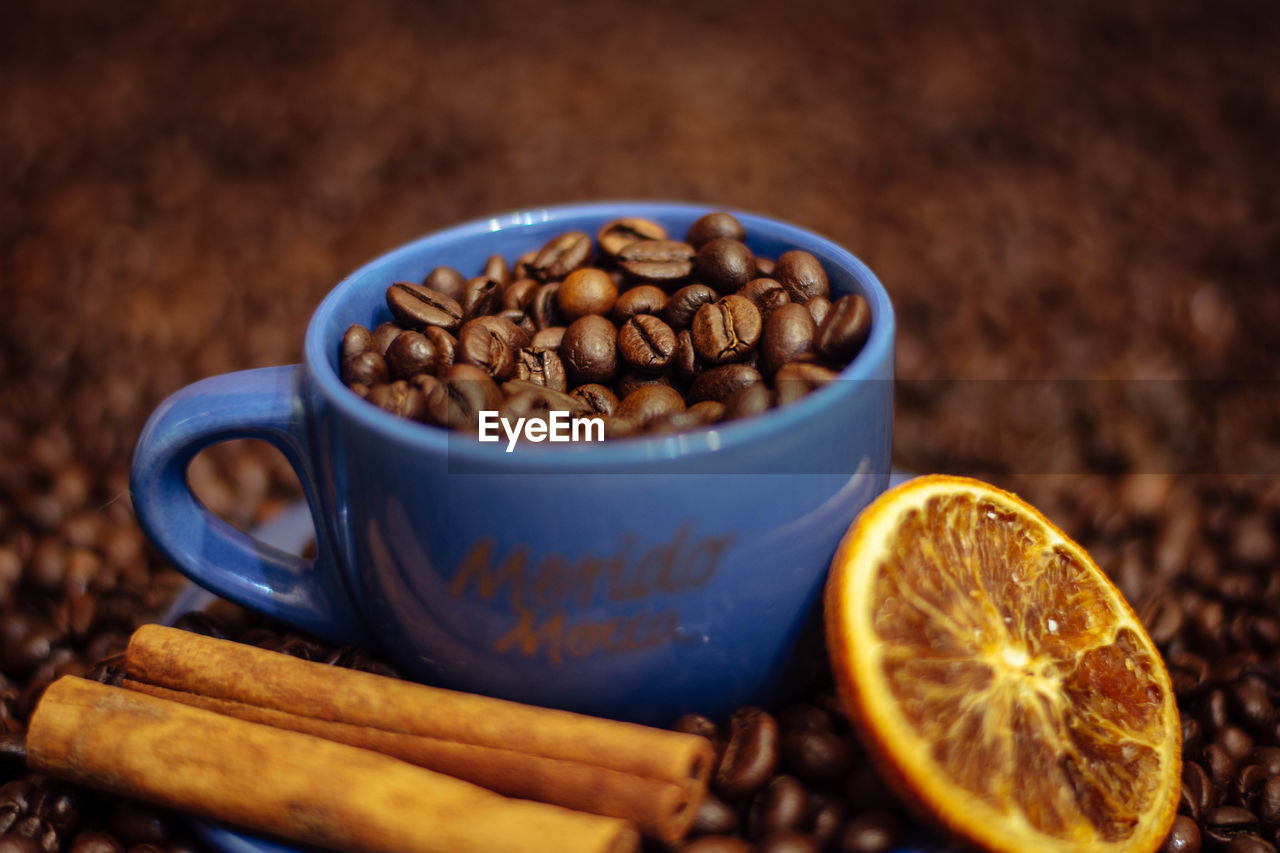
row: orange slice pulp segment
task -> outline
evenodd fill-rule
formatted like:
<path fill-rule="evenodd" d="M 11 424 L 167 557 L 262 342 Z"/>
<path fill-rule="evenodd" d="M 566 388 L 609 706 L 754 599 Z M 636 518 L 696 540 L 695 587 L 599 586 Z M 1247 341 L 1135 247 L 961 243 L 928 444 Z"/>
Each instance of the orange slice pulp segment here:
<path fill-rule="evenodd" d="M 887 777 L 953 832 L 992 851 L 1153 851 L 1164 841 L 1175 815 L 1180 783 L 1180 724 L 1169 677 L 1158 652 L 1124 598 L 1086 553 L 1034 508 L 1012 494 L 975 480 L 931 475 L 912 480 L 882 495 L 862 512 L 837 549 L 826 591 L 826 632 L 835 678 L 844 705 Z"/>

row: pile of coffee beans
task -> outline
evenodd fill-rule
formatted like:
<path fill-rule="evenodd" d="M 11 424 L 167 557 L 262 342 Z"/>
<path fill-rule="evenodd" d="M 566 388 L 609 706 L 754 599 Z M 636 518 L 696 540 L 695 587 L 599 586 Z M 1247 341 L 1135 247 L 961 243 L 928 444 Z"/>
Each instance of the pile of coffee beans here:
<path fill-rule="evenodd" d="M 594 238 L 579 230 L 562 234 L 510 263 L 495 254 L 474 278 L 444 265 L 431 270 L 421 282 L 394 282 L 386 291 L 386 303 L 394 319 L 372 329 L 353 324 L 342 338 L 339 362 L 342 379 L 356 394 L 394 414 L 447 428 L 476 432 L 480 411 L 495 411 L 511 421 L 557 411 L 602 418 L 606 438 L 682 431 L 757 414 L 788 403 L 829 382 L 860 351 L 871 329 L 870 307 L 860 294 L 845 295 L 832 301 L 827 273 L 816 257 L 803 250 L 788 250 L 774 260 L 754 256 L 741 223 L 729 213 L 715 212 L 695 221 L 681 241 L 671 239 L 660 223 L 627 217 L 603 224 Z"/>

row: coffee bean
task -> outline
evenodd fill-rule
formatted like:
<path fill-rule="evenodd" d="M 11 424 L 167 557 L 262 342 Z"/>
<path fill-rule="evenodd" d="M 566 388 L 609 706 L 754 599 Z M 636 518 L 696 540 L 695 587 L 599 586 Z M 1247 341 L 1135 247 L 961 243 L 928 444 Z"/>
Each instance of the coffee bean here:
<path fill-rule="evenodd" d="M 746 235 L 745 230 L 739 221 L 732 215 L 726 212 L 712 212 L 701 217 L 692 224 L 685 235 L 685 242 L 697 248 L 715 239 L 726 238 L 742 241 Z"/>
<path fill-rule="evenodd" d="M 576 387 L 570 392 L 572 396 L 579 398 L 592 413 L 602 415 L 613 415 L 616 411 L 620 402 L 615 394 L 605 386 L 594 383 L 587 383 Z"/>
<path fill-rule="evenodd" d="M 1280 828 L 1280 775 L 1273 775 L 1264 783 L 1259 793 L 1256 803 L 1256 813 L 1261 822 L 1270 830 L 1274 831 Z"/>
<path fill-rule="evenodd" d="M 463 318 L 463 307 L 456 300 L 421 285 L 405 282 L 397 282 L 388 288 L 386 296 L 387 305 L 400 324 L 406 328 L 420 330 L 430 327 L 439 327 L 451 332 L 460 326 Z"/>
<path fill-rule="evenodd" d="M 537 289 L 542 286 L 535 278 L 523 278 L 511 283 L 504 288 L 501 300 L 502 306 L 506 309 L 524 311 L 530 304 Z"/>
<path fill-rule="evenodd" d="M 71 848 L 71 853 L 125 853 L 125 848 L 116 839 L 104 832 L 98 831 L 83 832 L 77 836 Z"/>
<path fill-rule="evenodd" d="M 481 275 L 497 282 L 504 288 L 513 282 L 511 270 L 506 261 L 501 255 L 495 254 L 488 257 L 485 264 Z"/>
<path fill-rule="evenodd" d="M 718 238 L 701 245 L 694 258 L 692 274 L 697 279 L 723 294 L 730 294 L 736 292 L 756 276 L 755 256 L 743 242 L 732 238 Z"/>
<path fill-rule="evenodd" d="M 458 270 L 447 266 L 440 266 L 433 269 L 422 281 L 422 285 L 457 301 L 461 299 L 466 279 Z"/>
<path fill-rule="evenodd" d="M 714 721 L 704 715 L 696 713 L 687 713 L 680 716 L 671 727 L 675 731 L 690 734 L 694 734 L 705 738 L 718 748 L 720 747 L 719 731 Z"/>
<path fill-rule="evenodd" d="M 1169 834 L 1160 848 L 1160 853 L 1198 853 L 1201 849 L 1201 835 L 1200 830 L 1196 823 L 1186 816 L 1180 815 L 1175 818 Z"/>
<path fill-rule="evenodd" d="M 1218 806 L 1207 813 L 1203 819 L 1202 826 L 1204 837 L 1212 844 L 1224 849 L 1233 837 L 1250 834 L 1256 834 L 1259 828 L 1257 817 L 1252 812 L 1237 806 Z"/>
<path fill-rule="evenodd" d="M 1232 838 L 1227 847 L 1227 853 L 1276 853 L 1275 846 L 1256 835 L 1245 835 Z"/>
<path fill-rule="evenodd" d="M 530 384 L 523 390 L 512 390 L 499 410 L 500 417 L 512 422 L 522 419 L 547 421 L 550 413 L 555 411 L 568 412 L 574 416 L 585 414 L 581 402 L 561 392 L 541 386 Z"/>
<path fill-rule="evenodd" d="M 109 826 L 114 835 L 126 844 L 164 844 L 172 835 L 171 823 L 167 817 L 152 807 L 124 799 L 115 809 L 111 816 Z"/>
<path fill-rule="evenodd" d="M 484 369 L 468 364 L 455 364 L 448 372 L 444 380 L 432 392 L 427 400 L 427 415 L 432 423 L 454 429 L 468 429 L 473 431 L 477 428 L 480 410 L 499 410 L 503 400 L 502 391 Z"/>
<path fill-rule="evenodd" d="M 1232 779 L 1235 768 L 1235 762 L 1221 745 L 1213 743 L 1203 749 L 1202 763 L 1212 782 L 1215 791 L 1224 796 Z"/>
<path fill-rule="evenodd" d="M 435 350 L 437 376 L 444 376 L 456 361 L 458 343 L 456 337 L 444 329 L 437 327 L 428 327 L 423 334 L 432 344 Z"/>
<path fill-rule="evenodd" d="M 899 844 L 902 833 L 901 822 L 893 813 L 885 811 L 873 811 L 858 816 L 850 820 L 840 838 L 840 853 L 887 853 Z"/>
<path fill-rule="evenodd" d="M 561 286 L 561 282 L 549 282 L 539 287 L 534 293 L 528 309 L 528 313 L 538 330 L 544 330 L 563 323 L 563 319 L 559 307 L 558 293 Z"/>
<path fill-rule="evenodd" d="M 576 320 L 566 329 L 559 353 L 565 367 L 570 384 L 574 386 L 587 383 L 606 383 L 616 375 L 619 362 L 617 347 L 617 330 L 610 321 L 598 315 L 587 315 Z"/>
<path fill-rule="evenodd" d="M 435 375 L 422 373 L 411 377 L 408 381 L 411 386 L 415 387 L 422 393 L 424 401 L 430 394 L 441 382 Z"/>
<path fill-rule="evenodd" d="M 1280 775 L 1280 747 L 1270 746 L 1258 746 L 1248 755 L 1248 761 L 1262 767 L 1270 777 Z"/>
<path fill-rule="evenodd" d="M 643 387 L 657 385 L 668 387 L 674 387 L 671 378 L 663 374 L 644 373 L 633 370 L 626 370 L 618 375 L 614 384 L 616 392 L 620 399 L 624 399 L 631 394 Z"/>
<path fill-rule="evenodd" d="M 738 291 L 739 295 L 752 301 L 766 318 L 771 313 L 777 308 L 786 304 L 790 304 L 790 298 L 785 289 L 775 279 L 764 277 L 758 277 L 749 281 Z"/>
<path fill-rule="evenodd" d="M 808 796 L 804 785 L 795 777 L 783 774 L 773 777 L 765 789 L 758 793 L 754 799 L 748 821 L 749 832 L 756 837 L 784 831 L 801 829 L 808 816 Z"/>
<path fill-rule="evenodd" d="M 817 839 L 810 835 L 796 831 L 784 831 L 764 836 L 758 843 L 756 847 L 756 853 L 820 853 L 820 845 Z"/>
<path fill-rule="evenodd" d="M 686 243 L 667 240 L 645 240 L 633 242 L 618 251 L 618 264 L 633 280 L 672 287 L 688 277 L 693 267 L 694 248 Z"/>
<path fill-rule="evenodd" d="M 830 360 L 844 362 L 852 359 L 860 352 L 868 337 L 871 327 L 871 317 L 869 305 L 861 295 L 846 295 L 835 301 L 817 333 L 816 348 L 821 355 Z"/>
<path fill-rule="evenodd" d="M 516 350 L 515 378 L 532 382 L 559 391 L 567 391 L 566 375 L 562 362 L 554 350 L 541 350 L 528 347 Z"/>
<path fill-rule="evenodd" d="M 500 311 L 502 295 L 502 286 L 497 280 L 484 276 L 480 276 L 468 280 L 464 287 L 461 305 L 464 320 L 470 320 Z"/>
<path fill-rule="evenodd" d="M 727 835 L 736 831 L 739 823 L 738 811 L 713 794 L 708 793 L 704 797 L 689 830 L 691 835 Z"/>
<path fill-rule="evenodd" d="M 708 364 L 719 365 L 741 361 L 754 349 L 759 342 L 762 331 L 762 324 L 759 310 L 748 300 L 734 293 L 702 306 L 695 316 L 690 330 L 694 347 L 699 357 Z"/>
<path fill-rule="evenodd" d="M 415 420 L 422 419 L 426 412 L 426 399 L 420 389 L 403 379 L 371 387 L 366 400 L 395 415 Z"/>
<path fill-rule="evenodd" d="M 704 284 L 694 283 L 676 290 L 668 301 L 664 317 L 675 330 L 684 329 L 690 326 L 698 310 L 705 304 L 713 302 L 719 297 L 715 290 Z"/>
<path fill-rule="evenodd" d="M 457 358 L 459 363 L 480 367 L 499 383 L 514 374 L 516 365 L 516 341 L 523 339 L 523 332 L 507 320 L 489 316 L 469 320 L 459 332 Z"/>
<path fill-rule="evenodd" d="M 631 318 L 622 325 L 618 337 L 618 349 L 624 361 L 635 370 L 654 373 L 663 371 L 669 366 L 676 350 L 676 336 L 669 326 L 656 316 L 641 314 Z"/>
<path fill-rule="evenodd" d="M 1179 811 L 1190 816 L 1197 821 L 1211 808 L 1216 804 L 1216 797 L 1212 781 L 1203 767 L 1193 762 L 1186 762 L 1183 766 Z"/>
<path fill-rule="evenodd" d="M 1254 746 L 1253 739 L 1241 727 L 1229 725 L 1222 728 L 1219 732 L 1216 743 L 1222 747 L 1234 762 L 1240 762 L 1251 752 Z"/>
<path fill-rule="evenodd" d="M 627 217 L 614 220 L 601 227 L 597 234 L 597 242 L 601 251 L 611 258 L 616 258 L 620 251 L 630 244 L 642 240 L 668 240 L 667 231 L 660 224 L 640 218 Z"/>
<path fill-rule="evenodd" d="M 807 784 L 817 787 L 829 787 L 842 781 L 850 769 L 850 755 L 844 739 L 835 733 L 813 729 L 794 729 L 786 733 L 783 740 L 784 762 L 790 770 Z"/>
<path fill-rule="evenodd" d="M 723 835 L 708 835 L 693 840 L 680 847 L 680 853 L 756 853 L 752 845 L 745 841 L 731 836 Z"/>
<path fill-rule="evenodd" d="M 607 315 L 611 312 L 618 297 L 618 288 L 608 274 L 599 269 L 587 267 L 572 272 L 562 282 L 558 292 L 558 303 L 562 317 L 570 321 L 590 314 Z"/>
<path fill-rule="evenodd" d="M 391 377 L 395 379 L 408 379 L 420 373 L 433 373 L 437 368 L 435 347 L 426 336 L 419 332 L 409 330 L 401 333 L 389 347 L 386 354 L 386 361 Z"/>
<path fill-rule="evenodd" d="M 359 324 L 352 324 L 344 334 L 341 342 L 339 360 L 339 365 L 344 365 L 373 348 L 372 335 L 367 328 Z"/>
<path fill-rule="evenodd" d="M 385 357 L 387 351 L 396 338 L 404 331 L 403 327 L 393 322 L 384 322 L 377 325 L 372 332 L 372 350 Z"/>
<path fill-rule="evenodd" d="M 530 346 L 536 349 L 558 350 L 562 342 L 565 330 L 565 326 L 549 326 L 535 332 L 531 339 Z"/>
<path fill-rule="evenodd" d="M 635 418 L 616 415 L 601 416 L 605 423 L 605 437 L 610 440 L 635 436 L 640 432 L 643 426 L 642 422 Z"/>
<path fill-rule="evenodd" d="M 7 835 L 0 838 L 0 853 L 46 853 L 40 844 L 32 838 L 15 835 Z"/>
<path fill-rule="evenodd" d="M 734 712 L 728 721 L 729 738 L 714 775 L 714 786 L 721 795 L 731 799 L 743 798 L 752 794 L 767 783 L 779 762 L 778 727 L 773 717 L 761 709 L 748 707 Z"/>
<path fill-rule="evenodd" d="M 1257 765 L 1250 764 L 1240 768 L 1236 774 L 1231 793 L 1231 801 L 1240 806 L 1254 811 L 1263 787 L 1269 777 L 1265 771 Z"/>
<path fill-rule="evenodd" d="M 1269 698 L 1266 685 L 1254 680 L 1244 680 L 1233 684 L 1228 695 L 1231 708 L 1235 713 L 1235 717 L 1256 732 L 1262 733 L 1275 724 L 1276 710 Z"/>
<path fill-rule="evenodd" d="M 684 411 L 685 407 L 684 399 L 677 390 L 665 385 L 655 384 L 638 388 L 623 398 L 616 411 L 619 416 L 635 418 L 644 422 L 660 415 Z"/>
<path fill-rule="evenodd" d="M 799 399 L 837 378 L 837 373 L 819 365 L 794 361 L 780 367 L 774 377 L 774 383 L 776 391 L 776 404 L 781 407 Z"/>
<path fill-rule="evenodd" d="M 626 290 L 620 295 L 614 305 L 612 316 L 615 322 L 621 325 L 634 316 L 645 314 L 659 316 L 663 314 L 668 302 L 667 295 L 659 288 L 653 285 L 640 285 Z"/>
<path fill-rule="evenodd" d="M 747 365 L 730 364 L 704 370 L 694 379 L 689 391 L 689 399 L 695 403 L 708 400 L 722 403 L 737 390 L 752 384 L 764 381 L 758 370 Z"/>
<path fill-rule="evenodd" d="M 804 303 L 815 297 L 828 297 L 830 293 L 829 281 L 825 271 L 817 258 L 807 251 L 799 250 L 792 250 L 783 253 L 778 259 L 774 271 L 774 276 L 787 291 L 793 302 Z"/>
<path fill-rule="evenodd" d="M 820 327 L 830 312 L 832 304 L 828 298 L 820 296 L 815 296 L 804 303 L 809 310 L 816 326 Z"/>
<path fill-rule="evenodd" d="M 774 392 L 761 382 L 748 385 L 733 392 L 723 402 L 722 419 L 728 421 L 759 415 L 769 410 L 773 406 Z"/>
<path fill-rule="evenodd" d="M 762 372 L 767 376 L 773 376 L 779 368 L 788 363 L 813 352 L 817 330 L 805 305 L 790 303 L 781 306 L 766 318 L 760 347 Z"/>
<path fill-rule="evenodd" d="M 384 357 L 375 352 L 368 351 L 360 354 L 350 361 L 343 364 L 341 368 L 341 377 L 344 383 L 349 384 L 360 383 L 369 387 L 389 380 L 389 369 Z"/>
<path fill-rule="evenodd" d="M 685 413 L 695 418 L 696 423 L 700 425 L 708 425 L 716 423 L 725 418 L 725 405 L 718 401 L 704 400 L 688 407 Z"/>
<path fill-rule="evenodd" d="M 592 251 L 592 241 L 589 235 L 582 232 L 572 231 L 557 236 L 544 245 L 533 258 L 529 268 L 532 275 L 542 281 L 562 280 L 571 273 L 589 263 Z"/>

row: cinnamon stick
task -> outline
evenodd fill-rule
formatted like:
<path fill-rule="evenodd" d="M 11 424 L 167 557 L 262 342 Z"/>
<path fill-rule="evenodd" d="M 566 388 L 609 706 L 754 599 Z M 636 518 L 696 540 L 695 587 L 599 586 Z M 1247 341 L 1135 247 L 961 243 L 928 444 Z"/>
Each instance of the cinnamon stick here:
<path fill-rule="evenodd" d="M 456 853 L 500 850 L 524 853 L 627 853 L 638 848 L 638 836 L 624 821 L 501 796 L 474 785 L 378 753 L 295 732 L 246 721 L 67 675 L 48 687 L 30 721 L 26 740 L 30 768 L 108 791 L 142 799 L 304 843 L 359 853 Z"/>
<path fill-rule="evenodd" d="M 176 692 L 168 698 L 394 755 L 504 793 L 633 820 L 647 833 L 668 841 L 683 837 L 706 790 L 715 753 L 702 737 L 436 688 L 302 660 L 274 652 L 151 624 L 135 631 L 126 653 L 126 670 L 131 681 Z"/>

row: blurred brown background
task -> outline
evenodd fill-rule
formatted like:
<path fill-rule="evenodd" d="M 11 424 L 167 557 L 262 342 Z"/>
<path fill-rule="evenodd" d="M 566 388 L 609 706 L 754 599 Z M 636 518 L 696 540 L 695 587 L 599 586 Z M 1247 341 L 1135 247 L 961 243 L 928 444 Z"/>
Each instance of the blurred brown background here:
<path fill-rule="evenodd" d="M 127 510 L 127 468 L 135 436 L 150 408 L 185 383 L 222 371 L 296 361 L 309 310 L 347 271 L 396 244 L 458 220 L 516 207 L 606 197 L 671 197 L 767 212 L 829 234 L 863 257 L 887 284 L 899 312 L 898 373 L 908 386 L 934 379 L 1275 379 L 1280 332 L 1280 15 L 1272 2 L 868 3 L 619 2 L 174 2 L 0 2 L 0 567 L 5 717 L 17 722 L 42 683 L 113 648 L 131 625 L 162 608 L 180 581 L 147 552 Z M 1230 567 L 1271 568 L 1280 524 L 1279 470 L 1225 479 L 1144 467 L 1144 448 L 1173 437 L 1146 432 L 1092 446 L 1099 423 L 1066 419 L 1064 476 L 1008 476 L 1091 549 L 1137 601 L 1158 585 L 1188 588 Z M 1006 414 L 997 406 L 955 419 L 923 383 L 900 404 L 896 455 L 913 467 L 998 470 Z M 217 510 L 245 522 L 291 498 L 289 478 L 273 456 L 243 445 L 203 457 L 191 474 Z M 1256 424 L 1233 415 L 1236 443 L 1280 444 L 1274 420 Z"/>

